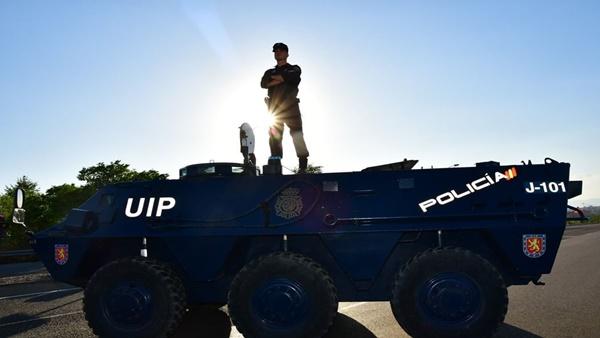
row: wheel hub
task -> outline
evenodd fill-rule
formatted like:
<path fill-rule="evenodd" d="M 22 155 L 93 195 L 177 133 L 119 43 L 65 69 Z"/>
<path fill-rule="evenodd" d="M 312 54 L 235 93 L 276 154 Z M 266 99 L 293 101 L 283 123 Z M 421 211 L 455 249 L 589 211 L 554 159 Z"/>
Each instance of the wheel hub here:
<path fill-rule="evenodd" d="M 480 291 L 477 285 L 469 276 L 459 273 L 445 273 L 436 276 L 430 279 L 423 284 L 418 293 L 418 306 L 421 311 L 428 319 L 445 326 L 455 326 L 462 325 L 475 319 L 481 310 L 482 304 Z"/>
<path fill-rule="evenodd" d="M 268 281 L 260 288 L 256 291 L 253 297 L 252 302 L 253 311 L 263 323 L 273 328 L 282 328 L 297 324 L 306 319 L 309 300 L 303 287 L 296 282 L 285 278 L 280 278 Z"/>
<path fill-rule="evenodd" d="M 106 297 L 105 307 L 105 313 L 108 318 L 120 325 L 133 326 L 143 325 L 149 321 L 152 307 L 152 297 L 150 291 L 140 283 L 134 282 L 125 282 L 117 285 L 109 291 Z"/>

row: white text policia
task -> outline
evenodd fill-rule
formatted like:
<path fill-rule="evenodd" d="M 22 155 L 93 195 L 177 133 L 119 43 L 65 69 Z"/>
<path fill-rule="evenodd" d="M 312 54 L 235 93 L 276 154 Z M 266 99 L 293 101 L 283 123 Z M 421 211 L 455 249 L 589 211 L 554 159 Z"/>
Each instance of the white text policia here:
<path fill-rule="evenodd" d="M 437 204 L 444 205 L 473 193 L 476 191 L 484 189 L 499 182 L 501 180 L 510 180 L 517 176 L 517 169 L 514 167 L 502 173 L 496 171 L 493 179 L 487 172 L 484 176 L 466 184 L 467 190 L 461 193 L 457 193 L 455 189 L 441 194 L 434 198 L 428 199 L 418 204 L 424 213 L 428 211 L 429 208 Z"/>

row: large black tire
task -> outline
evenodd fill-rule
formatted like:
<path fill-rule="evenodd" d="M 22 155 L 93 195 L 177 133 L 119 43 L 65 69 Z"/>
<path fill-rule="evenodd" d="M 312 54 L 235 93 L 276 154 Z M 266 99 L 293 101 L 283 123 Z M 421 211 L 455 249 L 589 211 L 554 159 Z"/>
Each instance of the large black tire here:
<path fill-rule="evenodd" d="M 168 337 L 177 328 L 186 309 L 186 296 L 184 287 L 178 276 L 167 266 L 156 261 L 140 257 L 134 257 L 116 260 L 98 269 L 89 281 L 84 293 L 83 307 L 88 324 L 95 334 L 101 337 Z"/>
<path fill-rule="evenodd" d="M 228 306 L 229 316 L 239 332 L 247 338 L 271 338 L 275 337 L 296 338 L 319 338 L 326 334 L 337 312 L 338 301 L 335 287 L 331 278 L 321 266 L 312 260 L 304 256 L 288 252 L 279 252 L 260 257 L 248 263 L 236 276 L 232 282 L 228 296 Z"/>
<path fill-rule="evenodd" d="M 490 337 L 503 321 L 507 311 L 508 299 L 506 287 L 502 277 L 495 267 L 485 259 L 475 253 L 459 248 L 441 248 L 428 250 L 410 260 L 397 275 L 393 286 L 391 305 L 394 316 L 405 331 L 413 337 L 435 337 L 439 338 L 472 337 Z"/>

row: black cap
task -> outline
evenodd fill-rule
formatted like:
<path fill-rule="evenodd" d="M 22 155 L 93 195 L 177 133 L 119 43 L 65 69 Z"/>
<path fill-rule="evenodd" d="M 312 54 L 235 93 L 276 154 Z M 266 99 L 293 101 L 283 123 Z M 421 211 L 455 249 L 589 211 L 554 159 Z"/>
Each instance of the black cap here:
<path fill-rule="evenodd" d="M 280 42 L 273 44 L 273 52 L 275 52 L 277 50 L 283 50 L 287 52 L 288 52 L 288 46 L 285 44 Z"/>

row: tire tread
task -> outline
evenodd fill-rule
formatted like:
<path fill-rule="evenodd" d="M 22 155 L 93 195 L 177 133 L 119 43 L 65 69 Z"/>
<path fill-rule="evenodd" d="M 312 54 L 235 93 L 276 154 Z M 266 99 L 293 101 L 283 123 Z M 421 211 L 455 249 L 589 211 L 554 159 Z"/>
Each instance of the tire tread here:
<path fill-rule="evenodd" d="M 401 288 L 408 280 L 413 272 L 424 264 L 423 261 L 433 259 L 444 260 L 448 255 L 459 257 L 463 259 L 476 262 L 481 265 L 482 269 L 490 280 L 494 280 L 496 287 L 496 291 L 500 292 L 501 306 L 497 312 L 490 329 L 477 337 L 491 337 L 498 328 L 499 324 L 503 322 L 508 309 L 508 295 L 506 285 L 500 273 L 493 264 L 481 256 L 469 250 L 459 247 L 444 247 L 442 248 L 432 248 L 424 251 L 416 255 L 409 259 L 396 275 L 393 283 L 391 299 L 391 305 L 393 313 L 401 327 L 410 335 L 414 337 L 427 337 L 413 323 L 414 318 L 409 315 L 403 313 L 399 309 L 403 300 L 398 294 Z M 456 337 L 468 337 L 467 333 L 459 333 Z"/>
<path fill-rule="evenodd" d="M 103 331 L 102 326 L 96 322 L 93 316 L 91 315 L 92 311 L 89 304 L 89 299 L 94 288 L 98 287 L 98 284 L 102 283 L 105 274 L 110 273 L 111 269 L 115 269 L 120 265 L 136 265 L 140 267 L 160 279 L 160 283 L 166 287 L 166 291 L 172 301 L 171 306 L 173 315 L 169 319 L 164 331 L 157 337 L 168 337 L 172 335 L 179 325 L 185 313 L 187 299 L 185 289 L 181 280 L 175 271 L 167 265 L 155 260 L 142 257 L 126 257 L 110 262 L 98 269 L 91 277 L 84 291 L 83 306 L 86 321 L 94 334 L 100 337 L 108 337 L 107 333 Z"/>
<path fill-rule="evenodd" d="M 303 266 L 315 272 L 319 279 L 323 280 L 326 284 L 328 290 L 327 295 L 329 299 L 327 303 L 331 305 L 327 310 L 328 322 L 313 338 L 318 338 L 324 336 L 331 326 L 338 309 L 337 292 L 335 285 L 332 279 L 324 268 L 316 262 L 305 256 L 291 252 L 276 252 L 261 256 L 247 263 L 238 273 L 231 283 L 230 290 L 228 296 L 229 301 L 228 303 L 229 313 L 232 323 L 236 326 L 237 330 L 247 338 L 263 338 L 253 336 L 250 329 L 240 317 L 237 301 L 237 291 L 241 288 L 243 283 L 251 273 L 267 261 L 276 260 L 291 261 L 290 266 Z"/>

